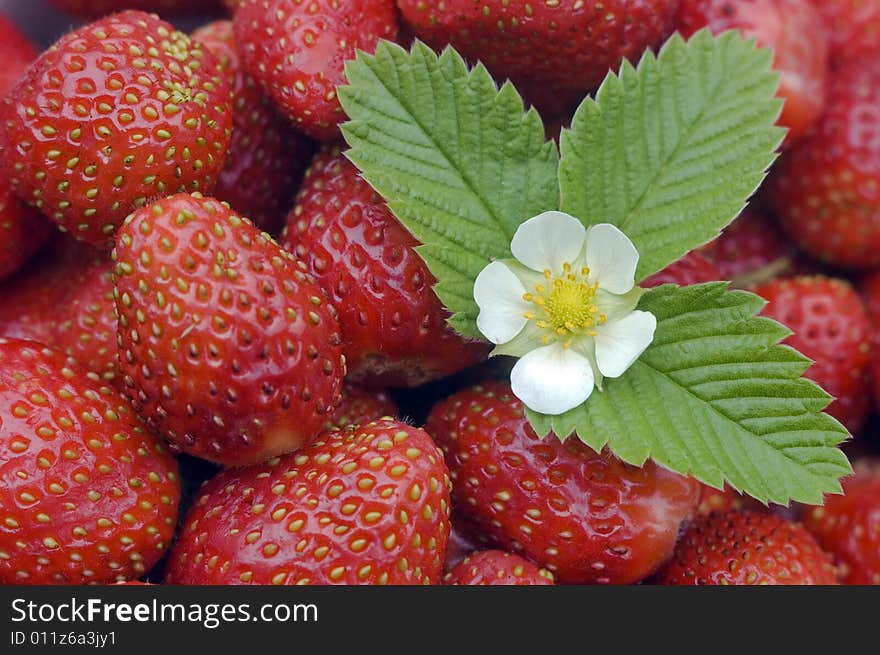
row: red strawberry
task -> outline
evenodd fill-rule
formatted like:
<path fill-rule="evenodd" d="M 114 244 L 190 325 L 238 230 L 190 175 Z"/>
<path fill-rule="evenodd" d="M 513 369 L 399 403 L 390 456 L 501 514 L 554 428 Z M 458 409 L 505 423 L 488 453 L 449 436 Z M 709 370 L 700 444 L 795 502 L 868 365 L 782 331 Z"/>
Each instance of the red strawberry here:
<path fill-rule="evenodd" d="M 337 401 L 345 368 L 334 310 L 323 301 L 321 291 L 284 250 L 247 220 L 239 217 L 217 200 L 179 193 L 133 213 L 120 229 L 114 254 L 116 261 L 116 303 L 119 319 L 120 367 L 127 395 L 151 427 L 183 451 L 226 465 L 248 465 L 304 446 L 318 435 Z"/>
<path fill-rule="evenodd" d="M 0 96 L 5 95 L 24 74 L 29 64 L 37 57 L 38 53 L 35 48 L 19 30 L 15 24 L 5 14 L 0 14 L 0 61 L 4 62 L 0 72 Z"/>
<path fill-rule="evenodd" d="M 13 194 L 6 180 L 0 180 L 0 279 L 7 278 L 18 270 L 37 253 L 54 232 L 52 225 L 37 211 L 26 205 Z"/>
<path fill-rule="evenodd" d="M 648 577 L 672 552 L 681 522 L 695 509 L 699 488 L 695 480 L 670 472 L 649 461 L 641 468 L 626 465 L 605 451 L 600 455 L 572 436 L 563 443 L 554 435 L 539 439 L 528 424 L 522 404 L 513 396 L 507 383 L 489 383 L 456 393 L 433 407 L 426 428 L 444 451 L 453 482 L 453 500 L 458 511 L 502 547 L 516 551 L 552 571 L 560 583 L 632 583 Z"/>
<path fill-rule="evenodd" d="M 295 132 L 258 87 L 255 79 L 244 71 L 234 39 L 232 21 L 222 20 L 207 24 L 192 34 L 193 39 L 201 42 L 212 51 L 229 77 L 234 93 L 233 132 L 227 160 L 219 176 L 214 196 L 229 203 L 235 210 L 248 216 L 260 228 L 273 234 L 279 231 L 292 205 L 303 174 L 311 156 L 311 146 L 307 139 Z"/>
<path fill-rule="evenodd" d="M 754 292 L 769 301 L 763 313 L 789 327 L 794 333 L 784 341 L 816 362 L 805 372 L 807 376 L 836 398 L 826 411 L 843 423 L 852 434 L 858 433 L 870 411 L 869 369 L 871 357 L 870 341 L 872 329 L 863 304 L 849 283 L 843 280 L 818 276 L 769 281 L 755 288 Z"/>
<path fill-rule="evenodd" d="M 791 238 L 810 255 L 833 265 L 845 267 L 867 267 L 880 263 L 880 163 L 880 60 L 875 57 L 838 71 L 831 79 L 825 113 L 817 125 L 781 158 L 769 180 L 768 195 L 782 226 Z"/>
<path fill-rule="evenodd" d="M 483 62 L 498 80 L 509 78 L 519 85 L 544 88 L 549 95 L 576 91 L 581 95 L 597 87 L 610 69 L 618 70 L 623 57 L 635 62 L 647 48 L 660 44 L 670 33 L 678 0 L 605 0 L 601 2 L 584 2 L 580 0 L 560 0 L 552 2 L 531 2 L 527 0 L 447 0 L 443 2 L 425 2 L 421 0 L 397 0 L 404 20 L 418 37 L 437 50 L 450 43 L 469 60 Z"/>
<path fill-rule="evenodd" d="M 56 309 L 50 339 L 51 344 L 75 359 L 85 368 L 96 373 L 104 380 L 118 385 L 118 370 L 117 323 L 114 292 L 113 263 L 108 257 L 94 263 L 83 273 L 84 279 L 65 296 L 63 303 Z"/>
<path fill-rule="evenodd" d="M 780 73 L 780 86 L 778 94 L 785 102 L 779 123 L 790 130 L 786 139 L 787 145 L 800 137 L 819 117 L 823 111 L 828 61 L 828 44 L 821 18 L 812 5 L 804 0 L 682 0 L 676 19 L 676 27 L 687 39 L 700 28 L 708 27 L 715 35 L 731 29 L 739 29 L 745 38 L 754 38 L 759 46 L 774 49 L 773 67 Z"/>
<path fill-rule="evenodd" d="M 688 528 L 677 545 L 673 556 L 656 577 L 656 583 L 668 585 L 837 585 L 837 577 L 830 556 L 823 551 L 802 525 L 774 515 L 734 511 L 700 518 Z"/>
<path fill-rule="evenodd" d="M 297 0 L 241 0 L 234 14 L 235 34 L 247 70 L 257 79 L 283 112 L 299 130 L 316 139 L 329 140 L 339 139 L 338 123 L 345 118 L 336 96 L 336 87 L 344 83 L 344 61 L 354 59 L 357 49 L 372 53 L 380 39 L 393 40 L 397 33 L 397 20 L 393 2 L 389 0 L 316 0 L 307 4 Z"/>
<path fill-rule="evenodd" d="M 172 540 L 180 494 L 176 462 L 153 436 L 144 431 L 130 406 L 119 395 L 91 377 L 62 354 L 28 341 L 0 339 L 0 445 L 3 451 L 0 471 L 0 584 L 77 584 L 110 582 L 143 576 L 159 559 Z"/>
<path fill-rule="evenodd" d="M 854 62 L 859 66 L 864 59 L 880 54 L 880 0 L 810 0 L 818 12 L 827 28 L 827 32 L 830 42 L 832 63 L 841 68 L 848 62 Z"/>
<path fill-rule="evenodd" d="M 341 401 L 334 411 L 331 418 L 326 427 L 340 429 L 352 425 L 367 423 L 385 417 L 395 417 L 398 412 L 398 408 L 394 400 L 385 391 L 364 389 L 348 384 L 343 385 Z"/>
<path fill-rule="evenodd" d="M 554 585 L 552 573 L 537 566 L 528 560 L 518 555 L 499 550 L 486 550 L 471 554 L 454 567 L 444 578 L 444 583 L 450 585 L 486 586 L 493 585 L 523 586 L 528 585 Z"/>
<path fill-rule="evenodd" d="M 688 253 L 683 257 L 660 271 L 648 277 L 639 284 L 643 287 L 650 288 L 669 283 L 683 286 L 727 279 L 714 263 L 699 250 L 695 250 Z"/>
<path fill-rule="evenodd" d="M 876 328 L 880 329 L 880 268 L 867 273 L 860 278 L 857 285 L 858 290 L 866 311 L 872 323 Z"/>
<path fill-rule="evenodd" d="M 214 11 L 220 7 L 220 0 L 50 0 L 51 4 L 61 10 L 74 15 L 87 18 L 98 18 L 125 9 L 133 9 L 160 14 L 166 16 Z"/>
<path fill-rule="evenodd" d="M 40 56 L 0 106 L 0 161 L 14 191 L 79 239 L 100 247 L 111 247 L 115 231 L 126 215 L 152 198 L 181 190 L 211 190 L 225 158 L 231 133 L 231 92 L 212 55 L 156 16 L 130 11 L 116 14 L 67 34 Z"/>
<path fill-rule="evenodd" d="M 414 248 L 419 244 L 391 213 L 383 201 L 336 148 L 321 152 L 313 161 L 281 239 L 281 244 L 308 265 L 310 271 L 329 294 L 339 311 L 350 380 L 377 386 L 416 386 L 428 380 L 452 374 L 482 359 L 489 350 L 480 342 L 466 342 L 446 324 L 448 314 L 432 290 L 435 280 Z"/>
<path fill-rule="evenodd" d="M 449 530 L 449 479 L 441 454 L 424 431 L 396 421 L 382 421 L 323 434 L 318 441 L 304 450 L 249 468 L 223 471 L 203 486 L 199 497 L 185 521 L 171 556 L 166 582 L 178 584 L 438 584 Z"/>
<path fill-rule="evenodd" d="M 847 584 L 880 584 L 880 468 L 876 463 L 858 462 L 855 467 L 856 474 L 843 480 L 844 495 L 827 496 L 824 506 L 808 508 L 803 517 L 805 526 L 816 538 L 821 546 L 834 555 L 840 567 L 842 581 Z"/>
<path fill-rule="evenodd" d="M 48 344 L 52 341 L 59 307 L 63 305 L 70 293 L 88 278 L 88 271 L 91 266 L 107 258 L 104 254 L 87 245 L 76 242 L 68 236 L 58 233 L 52 240 L 26 267 L 10 278 L 0 283 L 0 336 L 28 339 Z"/>
<path fill-rule="evenodd" d="M 698 515 L 706 516 L 712 513 L 721 513 L 736 510 L 748 509 L 752 511 L 763 511 L 761 505 L 755 500 L 738 492 L 726 485 L 723 491 L 701 483 L 699 503 L 696 510 Z"/>

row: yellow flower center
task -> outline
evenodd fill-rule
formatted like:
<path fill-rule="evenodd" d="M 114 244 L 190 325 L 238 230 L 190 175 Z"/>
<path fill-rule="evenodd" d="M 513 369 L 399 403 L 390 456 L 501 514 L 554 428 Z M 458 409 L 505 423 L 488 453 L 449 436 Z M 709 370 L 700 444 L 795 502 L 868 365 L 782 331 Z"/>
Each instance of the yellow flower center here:
<path fill-rule="evenodd" d="M 535 285 L 534 292 L 528 292 L 522 296 L 525 300 L 534 304 L 535 309 L 524 314 L 525 318 L 535 321 L 536 325 L 545 332 L 541 337 L 544 344 L 548 344 L 553 340 L 562 340 L 564 348 L 570 348 L 573 338 L 580 336 L 596 336 L 595 327 L 606 322 L 607 318 L 595 303 L 595 298 L 599 283 L 589 284 L 588 279 L 590 268 L 584 267 L 577 273 L 573 272 L 572 265 L 565 262 L 562 275 L 554 276 L 550 270 L 544 270 L 544 276 L 548 282 Z"/>

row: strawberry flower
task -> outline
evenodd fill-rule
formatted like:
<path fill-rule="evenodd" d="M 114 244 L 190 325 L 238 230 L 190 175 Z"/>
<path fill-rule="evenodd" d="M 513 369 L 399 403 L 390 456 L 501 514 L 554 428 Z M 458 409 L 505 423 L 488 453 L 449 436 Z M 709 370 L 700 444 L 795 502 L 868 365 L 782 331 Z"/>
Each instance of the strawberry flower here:
<path fill-rule="evenodd" d="M 510 244 L 514 259 L 491 262 L 475 280 L 474 297 L 479 309 L 476 326 L 496 347 L 492 353 L 519 357 L 511 373 L 512 392 L 530 409 L 545 414 L 561 414 L 583 403 L 597 386 L 601 389 L 603 379 L 620 377 L 652 342 L 657 321 L 653 314 L 635 309 L 644 290 L 633 284 L 639 253 L 628 237 L 612 224 L 596 224 L 587 229 L 575 218 L 560 211 L 548 211 L 521 223 Z"/>

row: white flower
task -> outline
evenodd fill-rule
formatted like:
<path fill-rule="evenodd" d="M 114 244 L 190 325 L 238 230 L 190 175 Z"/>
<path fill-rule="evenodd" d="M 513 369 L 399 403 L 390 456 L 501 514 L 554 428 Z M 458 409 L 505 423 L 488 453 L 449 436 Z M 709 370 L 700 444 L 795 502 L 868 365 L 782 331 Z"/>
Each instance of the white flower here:
<path fill-rule="evenodd" d="M 510 246 L 515 260 L 494 261 L 481 271 L 475 282 L 474 297 L 480 310 L 477 320 L 478 328 L 496 347 L 493 353 L 519 357 L 511 373 L 512 392 L 534 411 L 546 414 L 560 414 L 582 404 L 605 377 L 620 377 L 652 342 L 657 321 L 653 314 L 635 309 L 643 290 L 633 284 L 639 254 L 630 240 L 615 225 L 599 224 L 586 229 L 576 218 L 558 211 L 549 211 L 530 219 L 518 227 Z"/>

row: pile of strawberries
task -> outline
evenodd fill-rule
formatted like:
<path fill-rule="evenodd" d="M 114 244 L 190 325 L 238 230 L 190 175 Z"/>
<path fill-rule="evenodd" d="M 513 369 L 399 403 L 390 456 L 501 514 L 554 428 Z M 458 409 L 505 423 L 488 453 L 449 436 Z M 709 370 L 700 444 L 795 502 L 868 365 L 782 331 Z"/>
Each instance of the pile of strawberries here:
<path fill-rule="evenodd" d="M 880 466 L 871 458 L 880 386 L 880 349 L 872 354 L 873 323 L 880 320 L 880 0 L 480 0 L 139 0 L 115 1 L 51 0 L 56 9 L 86 20 L 40 55 L 10 20 L 0 19 L 0 278 L 0 584 L 74 584 L 140 581 L 177 584 L 801 584 L 880 583 Z M 569 122 L 573 109 L 624 57 L 634 61 L 677 30 L 686 36 L 706 26 L 715 32 L 736 28 L 773 50 L 785 107 L 779 122 L 789 128 L 781 156 L 750 207 L 717 239 L 648 280 L 646 285 L 730 280 L 767 298 L 766 313 L 792 328 L 790 343 L 816 362 L 806 373 L 837 398 L 829 411 L 850 429 L 856 472 L 823 507 L 768 508 L 728 490 L 719 491 L 648 462 L 639 469 L 572 439 L 536 438 L 506 380 L 509 362 L 488 359 L 489 345 L 453 333 L 415 241 L 346 159 L 338 125 L 346 119 L 336 96 L 345 61 L 387 39 L 407 45 L 417 38 L 440 50 L 450 43 L 472 62 L 482 61 L 499 80 L 510 78 L 542 115 L 550 138 Z M 185 13 L 209 16 L 193 34 L 180 33 L 167 21 Z"/>

